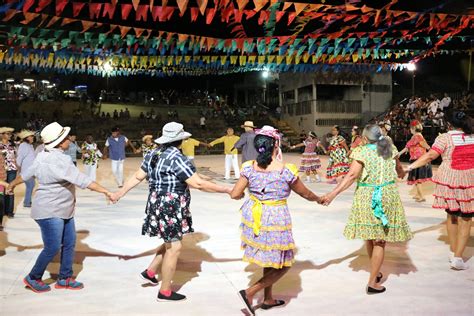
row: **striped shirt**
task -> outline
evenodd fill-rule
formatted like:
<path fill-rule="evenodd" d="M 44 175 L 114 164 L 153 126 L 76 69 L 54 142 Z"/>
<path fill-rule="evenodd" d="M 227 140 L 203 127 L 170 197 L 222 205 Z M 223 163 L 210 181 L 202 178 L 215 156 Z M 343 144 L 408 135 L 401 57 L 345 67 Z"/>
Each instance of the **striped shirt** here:
<path fill-rule="evenodd" d="M 175 147 L 164 147 L 162 146 L 149 152 L 145 157 L 140 168 L 147 173 L 150 191 L 154 191 L 160 193 L 168 193 L 166 192 L 183 194 L 188 189 L 188 185 L 185 181 L 193 175 L 196 171 L 195 167 L 191 163 L 188 158 L 183 155 L 180 150 Z"/>

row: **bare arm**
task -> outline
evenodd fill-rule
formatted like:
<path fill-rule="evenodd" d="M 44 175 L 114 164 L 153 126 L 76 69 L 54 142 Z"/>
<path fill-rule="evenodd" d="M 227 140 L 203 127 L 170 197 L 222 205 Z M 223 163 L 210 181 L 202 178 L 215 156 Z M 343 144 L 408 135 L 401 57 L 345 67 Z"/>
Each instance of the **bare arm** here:
<path fill-rule="evenodd" d="M 110 193 L 107 189 L 103 187 L 98 183 L 94 181 L 86 187 L 91 190 L 96 192 L 101 193 L 108 195 Z"/>
<path fill-rule="evenodd" d="M 290 186 L 293 191 L 302 197 L 309 201 L 314 201 L 319 203 L 321 199 L 320 197 L 315 194 L 305 186 L 298 176 L 298 178 L 297 178 Z"/>
<path fill-rule="evenodd" d="M 129 139 L 126 144 L 127 145 L 131 147 L 134 153 L 138 153 L 137 149 L 136 149 L 133 144 Z"/>
<path fill-rule="evenodd" d="M 363 168 L 363 164 L 360 162 L 356 160 L 354 160 L 351 164 L 348 174 L 344 177 L 342 182 L 338 184 L 336 188 L 331 192 L 324 197 L 323 196 L 324 204 L 326 205 L 330 204 L 335 197 L 344 191 L 352 185 L 358 178 Z"/>
<path fill-rule="evenodd" d="M 215 193 L 226 193 L 230 194 L 230 193 L 232 189 L 229 187 L 225 187 L 203 179 L 196 173 L 194 173 L 191 177 L 186 180 L 186 183 L 193 188 L 197 189 L 201 191 Z"/>
<path fill-rule="evenodd" d="M 125 195 L 129 191 L 136 186 L 145 179 L 147 174 L 146 174 L 141 168 L 136 171 L 132 177 L 127 180 L 122 188 L 118 191 L 114 193 L 112 197 L 112 201 L 115 202 L 117 201 Z"/>
<path fill-rule="evenodd" d="M 422 167 L 423 166 L 438 158 L 441 155 L 436 151 L 431 149 L 417 160 L 408 166 L 408 170 L 411 170 Z"/>
<path fill-rule="evenodd" d="M 239 180 L 237 182 L 234 186 L 230 194 L 230 197 L 233 199 L 239 199 L 243 196 L 245 188 L 247 187 L 248 183 L 248 181 L 246 177 L 240 176 Z"/>
<path fill-rule="evenodd" d="M 108 155 L 108 146 L 104 146 L 103 152 L 103 156 L 102 157 L 104 160 L 107 159 Z"/>
<path fill-rule="evenodd" d="M 299 143 L 301 144 L 294 145 L 290 147 L 290 149 L 301 148 L 299 147 L 303 147 L 306 145 L 303 143 Z"/>
<path fill-rule="evenodd" d="M 430 150 L 430 148 L 431 148 L 425 140 L 420 143 L 422 147 L 428 150 Z"/>
<path fill-rule="evenodd" d="M 346 141 L 342 141 L 341 144 L 343 146 L 347 153 L 349 153 L 350 150 L 349 149 L 347 145 Z"/>

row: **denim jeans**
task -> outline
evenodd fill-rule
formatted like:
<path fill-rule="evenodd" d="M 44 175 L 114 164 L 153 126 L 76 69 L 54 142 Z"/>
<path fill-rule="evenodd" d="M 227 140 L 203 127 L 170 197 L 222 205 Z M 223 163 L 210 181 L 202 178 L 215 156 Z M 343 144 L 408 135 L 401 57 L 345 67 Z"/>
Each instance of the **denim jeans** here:
<path fill-rule="evenodd" d="M 61 251 L 59 279 L 65 279 L 71 277 L 73 273 L 72 267 L 74 258 L 76 237 L 74 218 L 67 219 L 55 218 L 49 218 L 45 219 L 36 220 L 39 226 L 40 226 L 44 248 L 38 257 L 34 266 L 29 274 L 30 278 L 36 280 L 40 280 L 42 277 L 48 265 L 59 251 Z"/>
<path fill-rule="evenodd" d="M 32 178 L 24 182 L 26 187 L 24 200 L 23 205 L 26 207 L 30 207 L 32 203 L 32 195 L 35 184 L 35 182 L 34 178 Z"/>
<path fill-rule="evenodd" d="M 14 195 L 5 195 L 5 215 L 13 215 L 14 213 Z M 10 183 L 16 178 L 17 172 L 18 171 L 14 170 L 12 171 L 7 171 L 7 183 Z"/>

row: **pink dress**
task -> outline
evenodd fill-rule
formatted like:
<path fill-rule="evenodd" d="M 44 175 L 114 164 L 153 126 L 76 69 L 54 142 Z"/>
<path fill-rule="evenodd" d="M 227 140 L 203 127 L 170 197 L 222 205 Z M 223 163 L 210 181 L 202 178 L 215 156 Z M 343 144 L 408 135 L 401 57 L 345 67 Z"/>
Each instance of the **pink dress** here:
<path fill-rule="evenodd" d="M 299 169 L 300 172 L 315 172 L 319 169 L 321 168 L 321 162 L 319 157 L 317 153 L 315 152 L 320 142 L 308 138 L 308 139 L 304 141 L 305 149 L 305 150 L 302 155 L 301 161 L 301 165 Z"/>
<path fill-rule="evenodd" d="M 445 209 L 448 213 L 465 217 L 474 217 L 474 135 L 468 135 L 459 131 L 451 131 L 437 137 L 431 149 L 441 154 L 442 162 L 437 172 L 432 180 L 436 184 L 433 207 L 436 208 Z"/>

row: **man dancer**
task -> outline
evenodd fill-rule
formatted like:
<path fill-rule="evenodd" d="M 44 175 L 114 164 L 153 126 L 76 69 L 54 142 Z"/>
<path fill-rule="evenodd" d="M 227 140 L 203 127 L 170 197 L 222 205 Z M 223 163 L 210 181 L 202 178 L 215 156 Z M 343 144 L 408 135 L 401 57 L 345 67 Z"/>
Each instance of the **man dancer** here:
<path fill-rule="evenodd" d="M 239 141 L 233 147 L 242 150 L 242 165 L 247 161 L 252 160 L 256 160 L 258 154 L 255 148 L 254 144 L 255 134 L 254 130 L 256 127 L 254 126 L 252 121 L 245 121 L 241 128 L 244 128 L 245 132 L 241 135 Z"/>
<path fill-rule="evenodd" d="M 123 135 L 121 135 L 119 127 L 115 127 L 110 131 L 112 132 L 111 136 L 107 138 L 104 149 L 103 159 L 107 159 L 110 153 L 111 165 L 112 171 L 119 188 L 123 186 L 124 177 L 123 179 L 123 166 L 125 158 L 125 150 L 126 146 L 130 146 L 134 153 L 138 153 L 136 149 L 130 141 Z"/>
<path fill-rule="evenodd" d="M 237 157 L 238 151 L 234 147 L 240 137 L 234 135 L 234 129 L 229 127 L 227 130 L 227 135 L 224 136 L 215 140 L 209 144 L 209 147 L 213 147 L 215 145 L 220 143 L 224 143 L 225 165 L 225 179 L 228 180 L 230 179 L 230 175 L 231 167 L 232 166 L 234 170 L 234 175 L 235 179 L 239 179 L 240 175 L 239 171 L 238 156 Z"/>

